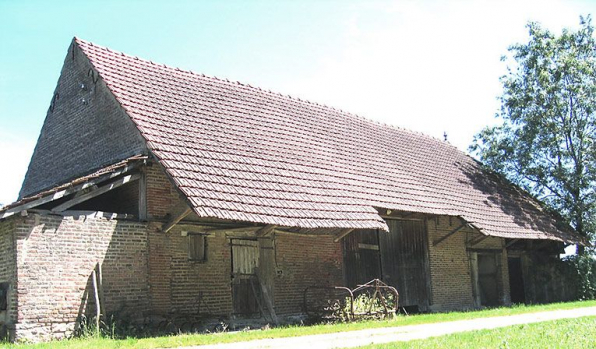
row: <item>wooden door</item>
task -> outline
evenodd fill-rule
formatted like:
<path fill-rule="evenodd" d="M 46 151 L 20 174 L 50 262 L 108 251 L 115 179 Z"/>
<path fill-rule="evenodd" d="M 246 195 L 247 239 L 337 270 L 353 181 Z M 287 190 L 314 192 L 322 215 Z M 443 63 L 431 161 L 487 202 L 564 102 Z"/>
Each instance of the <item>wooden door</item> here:
<path fill-rule="evenodd" d="M 499 269 L 497 261 L 497 257 L 501 255 L 494 253 L 479 253 L 477 257 L 478 269 L 478 281 L 480 301 L 481 305 L 486 306 L 494 306 L 499 305 L 499 292 L 498 281 Z"/>
<path fill-rule="evenodd" d="M 358 230 L 345 237 L 343 241 L 344 274 L 347 287 L 354 288 L 373 279 L 381 279 L 380 248 L 379 250 L 378 236 L 379 232 L 376 230 Z"/>
<path fill-rule="evenodd" d="M 399 294 L 399 306 L 416 306 L 420 311 L 428 308 L 429 304 L 428 259 L 427 232 L 423 221 L 388 220 L 389 233 L 379 232 L 381 259 L 382 278 L 384 282 L 396 288 Z"/>
<path fill-rule="evenodd" d="M 259 264 L 259 245 L 257 240 L 231 239 L 232 257 L 232 289 L 233 311 L 235 314 L 251 316 L 252 315 L 260 315 L 259 303 L 260 291 L 260 285 L 257 276 L 257 272 Z"/>
<path fill-rule="evenodd" d="M 525 303 L 525 296 L 524 281 L 521 262 L 521 258 L 517 257 L 509 257 L 508 260 L 509 282 L 510 286 L 510 294 L 512 303 L 523 304 Z"/>

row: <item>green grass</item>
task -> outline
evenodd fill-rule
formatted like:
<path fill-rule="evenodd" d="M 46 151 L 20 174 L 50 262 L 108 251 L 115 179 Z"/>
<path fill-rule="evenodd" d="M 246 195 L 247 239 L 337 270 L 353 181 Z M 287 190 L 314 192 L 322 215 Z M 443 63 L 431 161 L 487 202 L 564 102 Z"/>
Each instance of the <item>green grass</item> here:
<path fill-rule="evenodd" d="M 328 333 L 385 327 L 390 327 L 450 321 L 496 316 L 501 316 L 561 309 L 568 309 L 592 306 L 596 306 L 596 301 L 585 301 L 581 302 L 557 303 L 544 305 L 504 307 L 477 311 L 428 314 L 405 316 L 398 316 L 393 319 L 377 321 L 364 321 L 348 323 L 328 324 L 309 326 L 292 326 L 261 330 L 214 334 L 181 335 L 144 338 L 113 339 L 102 337 L 91 337 L 38 344 L 6 344 L 0 348 L 26 349 L 59 348 L 133 348 L 137 349 L 152 348 L 163 348 L 183 346 L 238 342 L 259 339 L 288 337 Z"/>
<path fill-rule="evenodd" d="M 596 317 L 586 317 L 575 319 L 567 319 L 522 325 L 518 325 L 490 330 L 482 330 L 459 333 L 421 340 L 417 340 L 379 345 L 372 345 L 361 348 L 378 349 L 389 348 L 393 349 L 408 348 L 420 349 L 443 348 L 497 348 L 502 349 L 525 348 L 553 348 L 580 349 L 596 347 Z"/>

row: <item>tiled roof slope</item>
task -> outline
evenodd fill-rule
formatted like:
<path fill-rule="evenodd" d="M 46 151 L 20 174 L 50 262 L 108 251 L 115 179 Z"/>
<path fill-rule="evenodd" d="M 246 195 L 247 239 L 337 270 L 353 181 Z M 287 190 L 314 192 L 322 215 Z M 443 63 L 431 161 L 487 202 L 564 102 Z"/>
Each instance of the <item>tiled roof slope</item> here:
<path fill-rule="evenodd" d="M 387 228 L 374 207 L 461 217 L 488 235 L 510 238 L 548 239 L 577 242 L 577 237 L 567 228 L 558 229 L 554 219 L 542 211 L 539 204 L 528 195 L 482 170 L 474 160 L 451 145 L 425 135 L 373 122 L 353 114 L 234 82 L 227 81 L 157 64 L 110 50 L 79 39 L 74 39 L 146 139 L 148 147 L 159 160 L 179 188 L 188 198 L 199 216 L 307 228 Z"/>

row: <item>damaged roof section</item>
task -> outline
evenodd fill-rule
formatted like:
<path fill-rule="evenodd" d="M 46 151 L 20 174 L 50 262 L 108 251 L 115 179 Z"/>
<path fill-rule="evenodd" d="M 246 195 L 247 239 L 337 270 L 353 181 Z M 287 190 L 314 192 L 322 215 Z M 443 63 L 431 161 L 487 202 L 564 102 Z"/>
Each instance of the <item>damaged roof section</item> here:
<path fill-rule="evenodd" d="M 147 159 L 147 156 L 141 155 L 137 155 L 129 158 L 91 173 L 50 189 L 22 199 L 11 204 L 5 206 L 0 209 L 0 219 L 6 218 L 28 209 L 36 208 L 49 203 L 61 202 L 52 208 L 52 212 L 61 212 L 77 204 L 116 188 L 127 183 L 138 179 L 138 175 L 127 175 L 132 171 L 141 167 Z M 78 194 L 74 198 L 72 194 Z"/>

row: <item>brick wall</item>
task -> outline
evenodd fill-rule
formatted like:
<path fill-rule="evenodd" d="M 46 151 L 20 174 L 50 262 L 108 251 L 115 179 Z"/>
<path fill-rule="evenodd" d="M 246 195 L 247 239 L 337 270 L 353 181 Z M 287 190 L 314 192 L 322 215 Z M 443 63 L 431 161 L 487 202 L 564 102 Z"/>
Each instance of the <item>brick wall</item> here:
<path fill-rule="evenodd" d="M 200 305 L 201 315 L 222 315 L 226 316 L 230 314 L 232 304 L 230 283 L 231 265 L 229 240 L 222 234 L 207 237 L 207 258 L 205 262 L 189 261 L 188 246 L 188 237 L 181 234 L 182 231 L 201 232 L 192 226 L 178 225 L 168 233 L 164 233 L 159 229 L 162 225 L 154 224 L 149 230 L 149 278 L 153 311 L 157 313 L 166 314 L 174 311 L 187 314 L 197 314 Z"/>
<path fill-rule="evenodd" d="M 16 248 L 14 238 L 14 219 L 0 221 L 0 283 L 9 283 L 7 299 L 7 311 L 0 311 L 0 328 L 1 326 L 0 335 L 4 336 L 9 335 L 13 337 L 14 324 L 17 318 L 17 297 L 14 291 L 16 286 Z"/>
<path fill-rule="evenodd" d="M 149 277 L 153 310 L 157 313 L 165 314 L 175 311 L 190 314 L 196 314 L 198 301 L 201 294 L 201 311 L 212 315 L 227 316 L 232 312 L 231 267 L 231 251 L 229 238 L 221 233 L 207 238 L 207 261 L 202 263 L 188 260 L 188 237 L 182 236 L 181 231 L 201 232 L 194 227 L 179 225 L 167 233 L 160 232 L 158 224 L 149 229 Z M 273 268 L 276 272 L 273 282 L 274 306 L 278 315 L 302 313 L 303 291 L 309 285 L 343 285 L 341 245 L 333 241 L 333 236 L 299 236 L 276 233 L 274 246 L 277 259 Z M 261 263 L 266 259 L 262 258 Z"/>
<path fill-rule="evenodd" d="M 165 174 L 159 164 L 153 163 L 152 166 L 148 166 L 146 170 L 147 196 L 147 213 L 149 218 L 162 219 L 168 214 L 176 214 L 177 211 L 182 211 L 187 206 L 178 191 Z"/>
<path fill-rule="evenodd" d="M 443 216 L 427 220 L 429 244 L 429 256 L 432 294 L 431 301 L 431 310 L 436 311 L 444 311 L 475 308 L 472 280 L 472 275 L 468 243 L 481 235 L 467 227 L 462 229 L 437 245 L 433 247 L 433 241 L 447 234 L 459 226 L 461 222 L 456 218 Z M 501 271 L 498 280 L 500 291 L 500 296 L 502 304 L 509 304 L 509 281 L 507 269 L 507 255 L 505 250 L 501 252 Z M 483 249 L 501 251 L 503 239 L 490 237 L 469 248 L 479 250 Z"/>
<path fill-rule="evenodd" d="M 124 112 L 92 67 L 86 56 L 72 43 L 68 50 L 56 89 L 36 146 L 20 194 L 21 198 L 88 173 L 94 170 L 137 154 L 146 153 L 144 142 L 130 119 Z"/>
<path fill-rule="evenodd" d="M 90 276 L 97 263 L 102 263 L 103 281 L 103 297 L 102 301 L 106 314 L 117 311 L 140 312 L 148 310 L 147 267 L 147 250 L 146 225 L 134 222 L 109 220 L 102 218 L 81 218 L 50 216 L 31 214 L 27 217 L 19 218 L 15 225 L 17 251 L 18 301 L 18 321 L 16 325 L 16 340 L 41 340 L 64 337 L 70 334 L 74 328 L 78 316 L 87 312 L 94 312 L 94 308 L 89 306 L 89 302 L 94 299 Z"/>
<path fill-rule="evenodd" d="M 313 236 L 282 234 L 276 234 L 275 239 L 277 262 L 277 274 L 274 285 L 275 309 L 278 314 L 293 314 L 302 312 L 303 292 L 306 287 L 314 285 L 343 285 L 342 262 L 342 245 L 333 241 L 334 237 L 329 235 Z"/>

